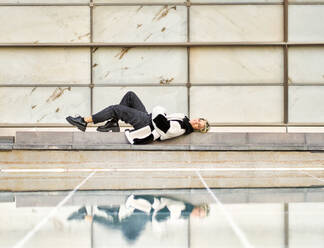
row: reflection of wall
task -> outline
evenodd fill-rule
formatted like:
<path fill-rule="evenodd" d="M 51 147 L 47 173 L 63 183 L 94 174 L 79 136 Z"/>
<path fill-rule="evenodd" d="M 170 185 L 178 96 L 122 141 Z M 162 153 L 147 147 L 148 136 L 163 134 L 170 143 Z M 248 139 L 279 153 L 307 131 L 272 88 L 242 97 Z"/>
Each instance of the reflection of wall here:
<path fill-rule="evenodd" d="M 90 224 L 85 222 L 68 222 L 66 219 L 77 207 L 65 207 L 58 210 L 54 217 L 49 220 L 23 247 L 26 248 L 37 248 L 46 247 L 50 248 L 59 247 L 63 248 L 72 247 L 78 247 L 82 248 L 91 247 L 91 235 Z M 53 208 L 44 207 L 24 208 L 16 208 L 14 203 L 0 203 L 0 247 L 2 248 L 13 247 L 31 230 L 48 215 Z"/>
<path fill-rule="evenodd" d="M 191 7 L 174 0 L 164 1 L 175 5 L 148 5 L 148 3 L 164 3 L 156 0 L 138 0 L 139 5 L 126 5 L 129 1 L 111 0 L 93 0 L 94 6 L 90 4 L 90 0 L 62 0 L 58 1 L 44 0 L 5 0 L 0 9 L 0 43 L 10 44 L 0 48 L 0 111 L 2 115 L 0 123 L 18 124 L 31 123 L 35 124 L 64 123 L 66 115 L 79 113 L 85 115 L 95 112 L 109 104 L 117 103 L 124 92 L 134 90 L 141 96 L 149 111 L 157 104 L 165 105 L 170 112 L 184 112 L 192 116 L 205 116 L 213 123 L 258 123 L 275 124 L 285 122 L 284 115 L 292 123 L 323 123 L 323 96 L 324 74 L 323 70 L 324 36 L 322 21 L 324 14 L 324 1 L 289 0 L 287 29 L 285 29 L 283 0 L 192 0 Z M 154 43 L 149 47 L 98 47 L 94 44 L 76 48 L 77 43 L 88 44 L 92 42 L 104 44 L 119 43 Z M 222 42 L 208 47 L 196 46 L 189 49 L 179 45 L 188 42 Z M 52 48 L 47 47 L 39 48 L 32 45 L 52 42 Z M 160 42 L 180 44 L 170 47 L 161 47 Z M 19 48 L 13 43 L 27 43 L 30 48 Z M 283 63 L 287 44 L 288 64 Z M 296 46 L 293 42 L 310 43 L 304 46 Z M 289 85 L 288 94 L 284 94 L 284 84 Z M 108 6 L 113 3 L 126 4 L 125 6 Z M 64 43 L 58 48 L 57 43 Z M 202 2 L 207 5 L 196 5 Z M 320 43 L 320 47 L 313 44 Z"/>
<path fill-rule="evenodd" d="M 232 217 L 237 226 L 241 229 L 249 242 L 255 247 L 322 247 L 324 234 L 323 230 L 324 216 L 324 202 L 312 203 L 304 203 L 288 203 L 286 209 L 283 203 L 256 203 L 224 204 L 225 208 Z M 155 227 L 149 222 L 137 241 L 130 247 L 190 247 L 194 248 L 207 247 L 241 247 L 241 244 L 219 207 L 214 202 L 210 207 L 210 216 L 204 219 L 191 218 L 189 224 L 187 220 L 169 221 Z M 53 218 L 49 220 L 36 235 L 26 243 L 24 247 L 60 247 L 64 248 L 73 247 L 89 248 L 110 247 L 129 247 L 119 231 L 105 228 L 95 222 L 92 231 L 90 223 L 83 221 L 67 221 L 67 216 L 78 209 L 78 206 L 65 206 L 59 210 Z M 15 203 L 0 203 L 0 248 L 12 247 L 20 240 L 37 224 L 52 211 L 53 207 L 30 207 L 16 208 Z M 94 207 L 94 213 L 104 215 Z"/>
<path fill-rule="evenodd" d="M 237 226 L 241 229 L 249 242 L 255 247 L 284 247 L 284 209 L 283 204 L 227 204 L 225 206 L 227 211 L 229 212 Z M 202 220 L 196 219 L 192 219 L 190 228 L 191 232 L 190 239 L 191 247 L 242 247 L 240 240 L 235 234 L 221 210 L 217 205 L 212 205 L 209 218 Z"/>
<path fill-rule="evenodd" d="M 136 248 L 147 247 L 151 247 L 162 248 L 167 247 L 184 248 L 188 247 L 188 220 L 178 220 L 173 222 L 167 221 L 159 224 L 148 222 L 144 230 L 140 234 L 138 239 L 130 246 Z M 108 229 L 97 223 L 94 223 L 94 229 L 93 246 L 94 248 L 107 247 L 129 247 L 130 244 L 126 241 L 122 234 L 120 230 L 116 230 Z"/>

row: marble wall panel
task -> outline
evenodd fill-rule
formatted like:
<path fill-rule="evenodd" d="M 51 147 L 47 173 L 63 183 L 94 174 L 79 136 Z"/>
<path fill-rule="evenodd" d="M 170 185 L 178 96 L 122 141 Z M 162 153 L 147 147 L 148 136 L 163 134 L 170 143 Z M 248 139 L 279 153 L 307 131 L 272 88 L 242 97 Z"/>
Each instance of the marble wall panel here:
<path fill-rule="evenodd" d="M 320 247 L 320 244 L 324 243 L 324 203 L 289 203 L 289 246 L 294 248 L 309 247 Z"/>
<path fill-rule="evenodd" d="M 191 87 L 190 96 L 190 103 L 191 117 L 206 117 L 210 122 L 217 123 L 254 123 L 258 122 L 265 123 L 278 123 L 283 121 L 283 87 L 279 86 L 232 86 L 198 87 Z"/>
<path fill-rule="evenodd" d="M 132 2 L 139 3 L 164 3 L 162 2 L 171 3 L 178 3 L 182 1 L 180 0 L 181 1 L 177 0 L 138 0 L 134 1 L 126 0 L 93 0 L 94 3 L 128 3 Z"/>
<path fill-rule="evenodd" d="M 97 42 L 183 42 L 187 40 L 187 31 L 186 20 L 187 8 L 184 6 L 170 6 L 164 6 L 100 6 L 94 8 L 94 41 Z"/>
<path fill-rule="evenodd" d="M 281 3 L 285 0 L 191 0 L 192 3 L 198 2 L 199 3 Z"/>
<path fill-rule="evenodd" d="M 162 106 L 167 109 L 167 113 L 182 113 L 187 114 L 188 110 L 187 105 L 187 87 L 94 87 L 94 113 L 97 112 L 110 105 L 119 104 L 122 98 L 127 91 L 134 91 L 139 97 L 142 101 L 146 108 L 148 112 L 151 112 L 153 108 L 158 105 Z"/>
<path fill-rule="evenodd" d="M 90 84 L 90 57 L 89 48 L 7 48 L 0 48 L 0 84 L 82 84 Z"/>
<path fill-rule="evenodd" d="M 324 123 L 324 86 L 289 86 L 289 121 L 296 123 Z"/>
<path fill-rule="evenodd" d="M 40 3 L 59 4 L 64 3 L 88 3 L 91 1 L 89 0 L 0 0 L 0 3 L 9 3 L 20 4 L 31 3 L 35 4 Z"/>
<path fill-rule="evenodd" d="M 288 51 L 289 52 L 288 56 L 289 56 L 288 62 L 289 72 L 289 83 L 324 83 L 324 47 L 290 47 Z"/>
<path fill-rule="evenodd" d="M 288 19 L 288 37 L 289 41 L 303 42 L 320 41 L 324 41 L 324 30 L 323 26 L 324 14 L 324 5 L 290 5 L 288 9 L 289 10 Z"/>
<path fill-rule="evenodd" d="M 187 83 L 187 52 L 186 48 L 97 48 L 93 54 L 93 69 L 94 83 L 97 84 L 103 83 L 116 84 L 131 84 L 138 83 L 142 84 L 149 83 L 155 83 L 158 85 L 183 83 Z"/>
<path fill-rule="evenodd" d="M 69 115 L 88 115 L 90 111 L 90 89 L 87 87 L 82 88 L 66 87 L 18 87 L 2 87 L 0 90 L 0 103 L 1 123 L 66 123 L 65 117 Z"/>
<path fill-rule="evenodd" d="M 190 9 L 190 40 L 196 42 L 227 42 L 250 41 L 283 41 L 283 5 L 236 5 L 232 6 L 228 5 L 218 5 L 216 6 L 192 6 Z"/>
<path fill-rule="evenodd" d="M 256 47 L 252 48 L 248 47 L 236 47 L 224 48 L 226 47 L 211 48 L 207 47 L 203 48 L 191 48 L 190 53 L 190 76 L 191 82 L 199 84 L 202 83 L 206 84 L 211 83 L 283 83 L 283 49 L 279 47 Z"/>
<path fill-rule="evenodd" d="M 2 34 L 0 37 L 0 42 L 6 42 L 10 43 L 23 42 L 39 43 L 44 42 L 69 42 L 74 43 L 85 42 L 89 42 L 90 30 L 90 11 L 88 6 L 62 6 L 58 7 L 48 6 L 22 6 L 20 7 L 0 7 L 0 33 Z"/>
<path fill-rule="evenodd" d="M 284 247 L 284 211 L 283 204 L 225 204 L 224 206 L 226 210 L 235 221 L 235 222 L 241 229 L 251 246 L 246 245 L 246 247 L 261 247 L 263 248 Z M 226 248 L 245 247 L 234 232 L 228 220 L 224 214 L 216 204 L 211 204 L 209 216 L 203 219 L 195 218 L 190 218 L 190 247 L 222 247 Z M 215 235 L 211 235 L 211 229 L 213 234 Z"/>

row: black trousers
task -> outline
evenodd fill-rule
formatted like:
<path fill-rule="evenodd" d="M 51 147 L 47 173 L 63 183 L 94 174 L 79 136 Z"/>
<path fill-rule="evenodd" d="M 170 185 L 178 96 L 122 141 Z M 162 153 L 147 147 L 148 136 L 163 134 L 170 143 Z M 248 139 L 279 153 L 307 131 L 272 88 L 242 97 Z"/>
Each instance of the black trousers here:
<path fill-rule="evenodd" d="M 113 105 L 109 106 L 101 111 L 91 116 L 95 124 L 101 122 L 112 119 L 121 120 L 131 125 L 136 129 L 139 129 L 145 126 L 150 124 L 151 120 L 151 115 L 147 111 L 144 105 L 139 98 L 134 92 L 130 91 L 125 94 L 120 103 L 121 104 Z"/>

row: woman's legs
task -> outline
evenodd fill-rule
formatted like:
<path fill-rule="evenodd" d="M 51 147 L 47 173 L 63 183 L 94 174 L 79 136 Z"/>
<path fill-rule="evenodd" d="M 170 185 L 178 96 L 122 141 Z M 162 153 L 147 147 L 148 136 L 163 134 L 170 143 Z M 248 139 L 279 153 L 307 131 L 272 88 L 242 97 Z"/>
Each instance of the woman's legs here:
<path fill-rule="evenodd" d="M 119 104 L 120 105 L 112 105 L 93 115 L 91 119 L 87 117 L 84 121 L 91 120 L 92 120 L 94 124 L 101 122 L 112 119 L 119 120 L 121 120 L 127 123 L 132 125 L 135 129 L 138 129 L 147 125 L 150 123 L 151 119 L 149 114 L 127 106 Z"/>
<path fill-rule="evenodd" d="M 121 101 L 119 105 L 112 105 L 93 115 L 88 117 L 84 118 L 85 122 L 89 123 L 93 122 L 94 124 L 108 120 L 113 120 L 117 123 L 119 119 L 134 126 L 134 128 L 139 128 L 143 126 L 147 125 L 149 117 L 148 113 L 144 105 L 137 95 L 133 91 L 128 91 L 124 96 Z"/>
<path fill-rule="evenodd" d="M 128 91 L 121 100 L 120 105 L 123 105 L 128 107 L 133 108 L 142 112 L 147 113 L 148 113 L 144 105 L 137 95 L 132 91 Z"/>

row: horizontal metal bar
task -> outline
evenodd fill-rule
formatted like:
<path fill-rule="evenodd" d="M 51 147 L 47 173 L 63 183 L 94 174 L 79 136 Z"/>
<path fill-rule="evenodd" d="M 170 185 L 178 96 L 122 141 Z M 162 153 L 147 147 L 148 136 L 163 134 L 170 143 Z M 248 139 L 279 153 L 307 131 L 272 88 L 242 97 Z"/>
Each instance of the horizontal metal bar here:
<path fill-rule="evenodd" d="M 139 3 L 133 2 L 130 2 L 126 3 L 94 3 L 94 6 L 165 6 L 169 5 L 176 6 L 187 6 L 187 3 L 185 2 L 160 2 L 150 3 L 142 2 L 144 3 L 137 2 Z"/>
<path fill-rule="evenodd" d="M 324 127 L 324 123 L 290 123 L 286 124 L 282 123 L 211 123 L 209 124 L 213 127 Z M 30 123 L 19 123 L 15 124 L 9 123 L 0 123 L 0 128 L 72 128 L 70 129 L 76 128 L 68 124 L 54 123 L 36 123 L 38 124 Z M 92 124 L 87 127 L 95 127 L 101 124 L 95 125 Z M 129 127 L 129 125 L 125 126 L 121 126 L 124 127 Z"/>
<path fill-rule="evenodd" d="M 103 84 L 105 83 L 99 84 L 0 84 L 0 87 L 8 87 L 12 88 L 17 87 L 44 87 L 42 88 L 51 87 L 88 87 L 92 88 L 99 87 L 187 87 L 189 83 L 179 83 L 163 84 L 156 82 L 158 83 L 138 83 L 132 84 L 128 83 L 122 84 L 113 84 L 109 83 Z M 213 86 L 211 87 L 226 86 L 281 86 L 285 85 L 282 83 L 190 83 L 190 86 L 195 87 L 206 87 Z M 316 86 L 322 85 L 321 84 L 316 84 Z M 308 86 L 310 84 L 308 84 L 304 86 Z M 322 84 L 324 86 L 324 83 Z M 300 84 L 297 85 L 300 86 Z"/>
<path fill-rule="evenodd" d="M 324 86 L 324 83 L 289 83 L 289 86 Z"/>
<path fill-rule="evenodd" d="M 209 123 L 214 127 L 324 127 L 324 123 L 287 123 L 289 124 L 281 123 Z"/>
<path fill-rule="evenodd" d="M 187 6 L 187 2 L 186 1 L 182 2 L 152 2 L 150 3 L 137 1 L 139 2 L 135 2 L 113 3 L 91 3 L 93 7 L 94 6 L 164 6 L 168 5 L 177 6 Z M 16 7 L 23 6 L 90 6 L 90 3 L 0 3 L 0 6 L 18 6 Z M 193 3 L 189 3 L 189 6 L 194 5 L 249 5 L 283 5 L 283 2 L 218 2 L 220 3 L 212 2 L 208 3 L 204 2 L 197 2 Z"/>
<path fill-rule="evenodd" d="M 158 83 L 137 83 L 133 84 L 129 83 L 121 84 L 104 83 L 98 84 L 0 84 L 0 87 L 8 87 L 12 88 L 17 87 L 44 87 L 42 88 L 51 87 L 87 87 L 91 88 L 102 87 L 187 87 L 188 83 L 179 83 L 163 84 L 156 82 Z M 284 86 L 284 83 L 190 83 L 190 87 L 209 87 L 230 86 Z M 289 86 L 324 86 L 324 83 L 290 83 Z"/>
<path fill-rule="evenodd" d="M 21 47 L 23 48 L 30 47 L 34 48 L 51 47 L 55 48 L 60 47 L 78 48 L 83 47 L 127 47 L 131 48 L 136 47 L 206 47 L 229 46 L 282 46 L 280 47 L 289 46 L 324 46 L 324 41 L 320 42 L 315 42 L 254 42 L 166 42 L 162 43 L 158 42 L 154 43 L 150 42 L 138 43 L 134 42 L 122 43 L 95 43 L 97 42 L 89 43 L 0 43 L 0 48 L 11 48 L 15 47 L 17 48 Z"/>
<path fill-rule="evenodd" d="M 317 1 L 313 2 L 305 1 L 303 2 L 288 2 L 288 5 L 324 5 L 324 2 Z"/>
<path fill-rule="evenodd" d="M 166 42 L 160 43 L 162 42 L 140 42 L 114 43 L 94 42 L 92 43 L 0 43 L 0 47 L 183 47 L 206 46 L 282 46 L 287 45 L 283 42 Z M 322 44 L 324 45 L 324 41 Z"/>
<path fill-rule="evenodd" d="M 122 84 L 94 84 L 94 87 L 185 87 L 188 85 L 185 83 L 168 83 L 162 84 L 157 82 L 157 83 L 142 83 L 128 84 L 130 83 Z"/>
<path fill-rule="evenodd" d="M 0 87 L 90 87 L 90 84 L 0 84 Z"/>
<path fill-rule="evenodd" d="M 194 86 L 196 87 L 201 86 L 206 87 L 211 86 L 215 87 L 222 86 L 284 86 L 284 83 L 191 83 L 191 86 L 194 87 Z"/>
<path fill-rule="evenodd" d="M 229 1 L 227 2 L 209 2 L 211 3 L 205 2 L 191 2 L 190 5 L 211 5 L 209 6 L 216 5 L 282 5 L 285 3 L 281 2 L 233 2 Z"/>
<path fill-rule="evenodd" d="M 138 2 L 138 3 L 133 2 L 125 3 L 127 2 L 123 3 L 74 3 L 0 3 L 0 7 L 3 6 L 13 6 L 17 7 L 36 6 L 59 7 L 64 6 L 126 6 L 124 7 L 131 6 L 164 6 L 168 5 L 177 6 L 187 6 L 186 2 L 160 2 L 148 3 L 144 2 L 142 3 Z"/>
<path fill-rule="evenodd" d="M 57 7 L 68 6 L 89 6 L 89 3 L 0 3 L 0 7 L 12 7 L 10 6 L 17 7 L 35 6 Z"/>
<path fill-rule="evenodd" d="M 136 2 L 127 2 L 123 3 L 91 3 L 92 6 L 149 6 L 164 6 L 168 5 L 177 6 L 187 6 L 187 2 L 156 2 L 152 3 L 144 2 L 143 3 L 139 2 L 135 3 Z M 283 2 L 218 2 L 220 3 L 214 2 L 209 3 L 205 2 L 191 2 L 188 6 L 201 6 L 206 5 L 210 6 L 223 5 L 234 5 L 232 6 L 239 5 L 283 5 Z M 13 6 L 17 7 L 36 6 L 60 7 L 63 6 L 90 6 L 90 3 L 0 3 L 0 7 L 3 6 L 9 6 L 7 7 Z M 324 2 L 317 1 L 315 2 L 309 2 L 306 1 L 302 2 L 289 2 L 288 5 L 324 5 Z"/>
<path fill-rule="evenodd" d="M 287 42 L 287 46 L 322 46 L 324 45 L 324 41 L 319 41 L 321 42 Z"/>
<path fill-rule="evenodd" d="M 0 87 L 87 87 L 91 88 L 98 87 L 169 87 L 182 86 L 186 87 L 187 85 L 186 83 L 170 84 L 163 84 L 156 82 L 158 83 L 154 83 L 140 84 L 141 83 L 133 84 L 84 84 L 0 84 Z"/>

